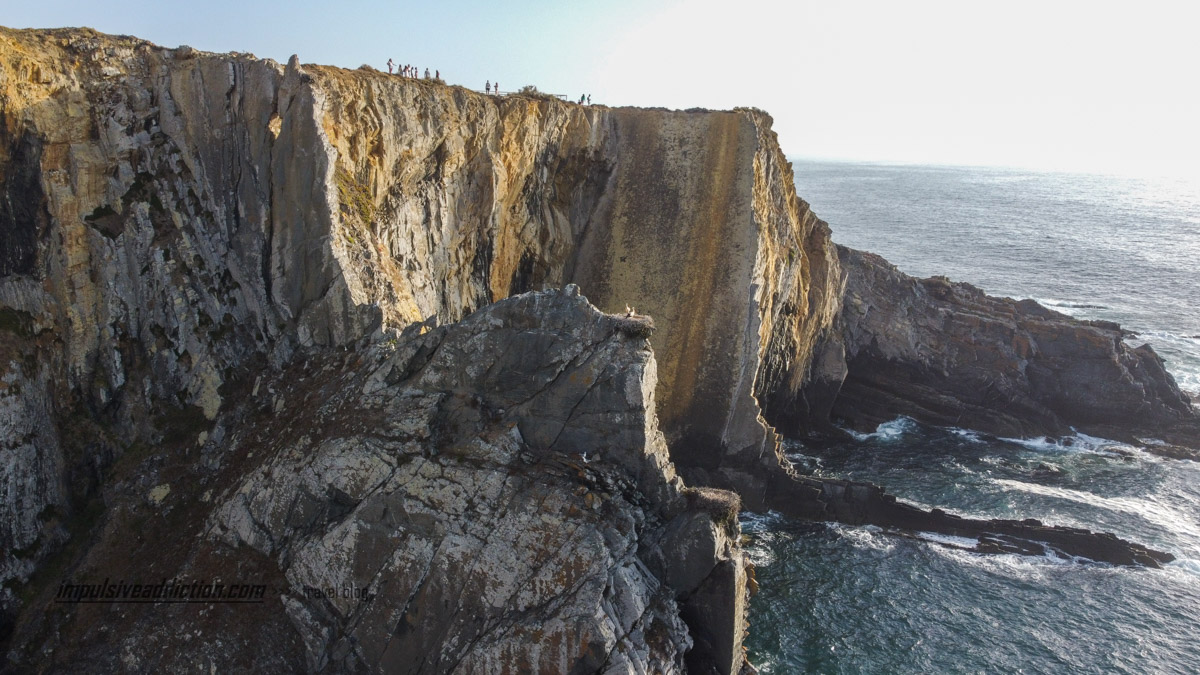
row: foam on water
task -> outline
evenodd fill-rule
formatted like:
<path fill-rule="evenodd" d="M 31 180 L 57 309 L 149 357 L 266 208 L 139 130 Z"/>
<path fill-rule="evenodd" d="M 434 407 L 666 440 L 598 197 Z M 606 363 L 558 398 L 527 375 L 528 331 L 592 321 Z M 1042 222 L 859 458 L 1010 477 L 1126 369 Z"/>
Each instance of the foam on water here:
<path fill-rule="evenodd" d="M 918 539 L 898 537 L 867 528 L 834 525 L 803 529 L 788 520 L 742 520 L 754 549 L 768 550 L 771 563 L 759 573 L 760 592 L 751 603 L 750 655 L 770 673 L 815 672 L 1200 672 L 1200 465 L 1161 458 L 1125 444 L 1079 434 L 1061 438 L 1001 439 L 963 429 L 931 429 L 902 418 L 822 444 L 811 441 L 788 448 L 806 469 L 828 477 L 871 481 L 909 502 L 982 517 L 1035 517 L 1045 522 L 1105 530 L 1178 556 L 1161 570 L 1129 569 L 1048 556 L 988 555 L 964 551 L 965 541 L 924 534 Z M 1200 197 L 1195 184 L 1005 170 L 799 162 L 794 163 L 798 191 L 831 226 L 837 243 L 880 254 L 914 277 L 942 275 L 973 284 L 994 295 L 1036 299 L 1049 308 L 1080 319 L 1114 321 L 1137 334 L 1126 341 L 1132 347 L 1149 342 L 1183 390 L 1200 394 Z"/>
<path fill-rule="evenodd" d="M 869 525 L 865 526 L 851 526 L 833 522 L 828 522 L 826 526 L 840 537 L 851 543 L 854 547 L 886 552 L 894 551 L 896 545 L 895 539 L 885 533 L 878 527 Z"/>
<path fill-rule="evenodd" d="M 901 440 L 905 434 L 909 433 L 915 429 L 915 422 L 910 418 L 901 416 L 893 420 L 878 425 L 875 431 L 871 433 L 864 433 L 845 428 L 846 432 L 859 441 L 869 441 L 892 442 Z"/>
<path fill-rule="evenodd" d="M 1188 558 L 1178 558 L 1165 566 L 1169 571 L 1176 572 L 1186 575 L 1200 581 L 1200 559 Z"/>
<path fill-rule="evenodd" d="M 1125 455 L 1134 452 L 1138 449 L 1123 443 L 1087 435 L 1082 433 L 1077 433 L 1071 436 L 1053 438 L 1045 436 L 1027 439 L 1002 437 L 997 440 L 1018 445 L 1037 452 L 1050 453 L 1090 453 L 1114 456 Z"/>
<path fill-rule="evenodd" d="M 1083 490 L 1058 487 L 1007 479 L 995 479 L 993 483 L 1006 489 L 1019 490 L 1057 499 L 1063 499 L 1110 511 L 1117 511 L 1135 516 L 1155 525 L 1168 532 L 1185 535 L 1200 542 L 1200 523 L 1191 515 L 1179 509 L 1164 504 L 1151 497 L 1142 498 L 1126 497 L 1105 497 Z"/>
<path fill-rule="evenodd" d="M 1046 307 L 1067 315 L 1072 316 L 1079 314 L 1087 314 L 1086 310 L 1105 310 L 1110 309 L 1103 305 L 1078 301 L 1067 301 L 1049 298 L 1031 298 L 1040 304 Z"/>
<path fill-rule="evenodd" d="M 916 536 L 921 539 L 938 544 L 963 549 L 969 549 L 978 545 L 978 539 L 948 535 L 932 532 L 918 532 Z"/>
<path fill-rule="evenodd" d="M 971 430 L 952 427 L 947 428 L 947 430 L 955 435 L 975 443 L 985 443 L 986 441 L 983 435 L 979 432 Z"/>

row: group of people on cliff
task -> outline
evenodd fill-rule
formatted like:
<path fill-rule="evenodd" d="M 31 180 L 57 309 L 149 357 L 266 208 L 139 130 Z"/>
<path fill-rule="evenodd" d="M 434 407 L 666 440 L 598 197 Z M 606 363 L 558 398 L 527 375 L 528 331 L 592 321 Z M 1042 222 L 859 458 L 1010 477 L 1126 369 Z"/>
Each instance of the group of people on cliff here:
<path fill-rule="evenodd" d="M 389 75 L 394 74 L 404 77 L 415 78 L 420 78 L 419 67 L 411 65 L 400 65 L 398 68 L 393 60 L 390 57 L 387 63 Z M 424 79 L 431 79 L 431 75 L 429 68 L 424 69 Z M 432 78 L 440 80 L 440 71 L 435 70 Z"/>
<path fill-rule="evenodd" d="M 398 75 L 402 77 L 415 78 L 420 78 L 419 70 L 416 66 L 410 65 L 398 65 L 390 57 L 387 62 L 388 71 L 389 75 Z M 485 82 L 485 94 L 491 94 L 500 95 L 501 93 L 498 82 L 493 84 L 490 79 Z M 582 94 L 577 102 L 581 105 L 591 105 L 591 98 L 590 94 Z M 431 74 L 429 68 L 425 68 L 424 73 L 424 79 L 431 79 Z M 432 76 L 433 79 L 440 80 L 440 70 L 435 70 Z"/>

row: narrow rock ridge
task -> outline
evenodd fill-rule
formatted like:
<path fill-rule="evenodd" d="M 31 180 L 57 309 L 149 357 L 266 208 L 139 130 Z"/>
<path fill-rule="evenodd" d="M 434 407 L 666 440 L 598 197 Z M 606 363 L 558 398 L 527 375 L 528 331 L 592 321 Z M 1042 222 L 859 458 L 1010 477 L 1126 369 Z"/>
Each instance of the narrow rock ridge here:
<path fill-rule="evenodd" d="M 905 536 L 928 532 L 975 540 L 973 544 L 954 545 L 975 553 L 990 554 L 1052 555 L 1069 559 L 1076 558 L 1115 565 L 1157 568 L 1176 559 L 1174 555 L 1117 537 L 1112 534 L 1071 527 L 1046 525 L 1037 520 L 977 519 L 962 517 L 936 508 L 925 510 L 898 500 L 881 487 L 869 483 L 791 475 L 771 484 L 769 504 L 782 513 L 801 518 L 859 525 L 869 524 L 886 528 L 889 533 Z"/>

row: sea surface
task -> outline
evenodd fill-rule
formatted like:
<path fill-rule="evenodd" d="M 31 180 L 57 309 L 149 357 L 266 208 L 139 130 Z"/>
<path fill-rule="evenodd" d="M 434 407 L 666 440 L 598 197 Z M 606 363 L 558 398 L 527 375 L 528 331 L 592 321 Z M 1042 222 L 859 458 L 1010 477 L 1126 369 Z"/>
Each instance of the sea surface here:
<path fill-rule="evenodd" d="M 766 673 L 1200 673 L 1200 463 L 1162 459 L 1139 448 L 1080 434 L 1063 438 L 1003 439 L 962 429 L 933 428 L 899 417 L 869 434 L 850 434 L 824 442 L 789 440 L 788 453 L 798 467 L 818 475 L 872 481 L 910 502 L 973 517 L 1037 518 L 1045 522 L 1105 530 L 1174 554 L 1178 559 L 1161 570 L 1119 568 L 1078 559 L 977 555 L 947 545 L 957 542 L 934 534 L 905 539 L 868 527 L 794 521 L 773 513 L 742 518 L 761 589 L 751 602 L 750 657 Z M 991 294 L 1031 299 L 1078 318 L 1115 320 L 1134 333 L 1130 344 L 1151 343 L 1183 389 L 1200 395 L 1200 185 L 1195 182 L 981 168 L 794 161 L 798 192 L 831 227 L 837 243 L 878 253 L 915 276 L 944 275 L 979 286 Z"/>

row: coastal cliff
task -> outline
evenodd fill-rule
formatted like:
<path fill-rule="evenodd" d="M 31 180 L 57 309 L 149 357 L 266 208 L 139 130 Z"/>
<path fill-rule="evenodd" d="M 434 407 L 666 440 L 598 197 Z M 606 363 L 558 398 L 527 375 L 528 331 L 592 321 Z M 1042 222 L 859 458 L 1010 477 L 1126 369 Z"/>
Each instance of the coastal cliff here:
<path fill-rule="evenodd" d="M 251 667 L 271 671 L 352 672 L 737 672 L 741 666 L 749 565 L 738 545 L 737 496 L 727 492 L 689 488 L 676 476 L 654 416 L 655 363 L 646 341 L 645 322 L 603 315 L 572 287 L 510 298 L 415 339 L 368 342 L 314 355 L 258 382 L 260 395 L 232 396 L 211 439 L 114 476 L 105 491 L 114 503 L 102 531 L 69 580 L 76 586 L 142 577 L 266 584 L 263 602 L 217 604 L 209 617 L 169 603 L 132 607 L 63 602 L 61 584 L 31 601 L 38 610 L 19 628 L 15 641 L 21 664 L 43 650 L 50 670 L 176 670 Z M 195 642 L 222 648 L 193 653 Z"/>
<path fill-rule="evenodd" d="M 825 415 L 864 431 L 903 414 L 926 424 L 967 428 L 1005 437 L 1066 436 L 1076 431 L 1142 445 L 1160 455 L 1195 458 L 1200 441 L 1200 418 L 1150 345 L 1131 347 L 1124 340 L 1130 335 L 1112 322 L 1076 320 L 1031 301 L 991 297 L 976 287 L 942 278 L 916 279 L 904 274 L 879 256 L 838 246 L 840 262 L 848 282 L 837 327 L 822 349 L 842 355 L 825 376 L 812 378 L 812 385 L 829 407 Z"/>
<path fill-rule="evenodd" d="M 737 464 L 718 451 L 746 452 L 760 467 L 743 473 L 752 478 L 777 460 L 775 439 L 759 416 L 753 393 L 761 351 L 799 368 L 793 354 L 812 336 L 809 271 L 836 262 L 825 230 L 809 234 L 816 220 L 785 199 L 791 180 L 765 115 L 753 111 L 675 113 L 587 108 L 538 97 L 496 98 L 428 82 L 290 63 L 286 67 L 246 55 L 215 55 L 83 31 L 5 31 L 0 36 L 4 163 L 6 265 L 0 285 L 5 315 L 5 439 L 3 519 L 5 606 L 10 612 L 30 602 L 87 548 L 111 545 L 117 505 L 148 498 L 120 491 L 121 478 L 180 461 L 195 478 L 218 473 L 242 432 L 229 406 L 248 397 L 277 400 L 269 374 L 365 339 L 408 341 L 510 295 L 590 278 L 589 297 L 605 310 L 631 304 L 654 317 L 651 341 L 663 354 L 706 355 L 704 368 L 675 355 L 658 367 L 656 411 L 677 462 L 683 437 L 705 440 L 705 476 Z M 680 610 L 691 629 L 665 624 L 675 646 L 700 640 L 720 647 L 725 673 L 740 669 L 742 571 L 730 562 L 730 581 Z M 740 561 L 735 530 L 707 555 Z M 654 273 L 671 275 L 687 292 L 652 285 Z M 735 257 L 717 245 L 724 235 L 741 239 Z M 835 297 L 821 294 L 827 324 L 836 308 Z M 724 617 L 724 634 L 703 634 L 715 617 Z M 701 259 L 679 245 L 689 240 L 707 248 Z M 673 167 L 653 181 L 653 167 Z M 712 483 L 734 485 L 738 474 Z M 701 205 L 694 197 L 718 190 Z"/>
<path fill-rule="evenodd" d="M 893 380 L 911 354 L 892 344 L 899 334 L 935 345 L 937 326 L 897 333 L 903 311 L 860 312 L 929 296 L 884 265 L 835 250 L 828 228 L 795 193 L 792 172 L 762 111 L 672 111 L 578 106 L 541 95 L 492 97 L 430 81 L 178 48 L 84 30 L 0 31 L 0 474 L 0 629 L 18 666 L 38 662 L 37 646 L 53 639 L 66 671 L 98 657 L 114 667 L 173 668 L 181 664 L 108 646 L 101 614 L 51 600 L 59 584 L 146 569 L 158 577 L 236 574 L 271 585 L 269 601 L 195 620 L 174 612 L 118 613 L 121 629 L 165 645 L 179 644 L 163 624 L 184 625 L 213 644 L 240 645 L 261 628 L 279 651 L 264 655 L 233 647 L 216 667 L 494 672 L 501 662 L 519 671 L 739 672 L 752 571 L 739 548 L 738 507 L 889 525 L 1005 535 L 1088 551 L 1095 537 L 1035 525 L 952 522 L 903 506 L 873 486 L 795 477 L 783 459 L 774 426 L 796 434 L 916 411 L 873 395 L 871 373 Z M 1172 401 L 1178 393 L 1144 354 L 1114 388 Z M 329 601 L 305 588 L 359 588 L 373 599 L 365 605 Z M 1124 565 L 1168 559 L 1111 542 Z M 1043 380 L 1076 374 L 1070 352 Z M 949 369 L 930 390 L 956 392 Z M 414 645 L 438 643 L 421 661 Z"/>

